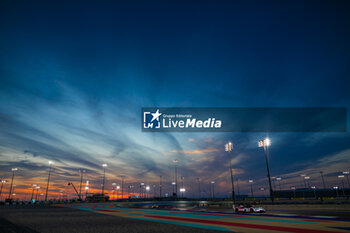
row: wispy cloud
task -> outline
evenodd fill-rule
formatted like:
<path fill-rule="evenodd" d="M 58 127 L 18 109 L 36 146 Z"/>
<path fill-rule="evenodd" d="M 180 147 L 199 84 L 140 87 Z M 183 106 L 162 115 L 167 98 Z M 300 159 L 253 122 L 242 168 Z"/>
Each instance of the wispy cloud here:
<path fill-rule="evenodd" d="M 100 188 L 102 170 L 101 163 L 108 163 L 107 174 L 107 188 L 114 181 L 119 180 L 118 175 L 126 175 L 128 182 L 139 182 L 140 180 L 157 184 L 159 176 L 163 177 L 164 185 L 173 179 L 173 159 L 178 159 L 179 176 L 185 177 L 188 194 L 196 193 L 195 183 L 197 176 L 201 178 L 204 188 L 212 179 L 216 180 L 219 185 L 217 193 L 226 194 L 230 188 L 230 178 L 228 164 L 228 155 L 223 146 L 225 142 L 230 141 L 234 142 L 234 150 L 231 155 L 234 176 L 240 179 L 242 193 L 249 188 L 246 184 L 246 179 L 253 178 L 257 185 L 266 185 L 265 168 L 263 153 L 257 146 L 257 140 L 267 135 L 263 134 L 180 134 L 174 133 L 148 134 L 140 132 L 138 112 L 140 106 L 134 105 L 127 106 L 123 104 L 114 105 L 105 100 L 96 100 L 91 102 L 90 98 L 83 93 L 60 82 L 57 88 L 60 98 L 49 100 L 22 89 L 19 94 L 7 93 L 1 93 L 2 97 L 0 101 L 0 145 L 1 177 L 9 179 L 11 167 L 20 167 L 16 181 L 17 185 L 24 185 L 30 183 L 37 183 L 44 184 L 47 173 L 47 160 L 55 160 L 55 169 L 53 173 L 53 187 L 57 189 L 66 187 L 67 181 L 79 182 L 79 169 L 83 168 L 87 171 L 86 178 L 90 180 L 92 188 Z M 273 174 L 278 174 L 293 183 L 299 182 L 298 173 L 306 173 L 313 177 L 317 177 L 317 170 L 323 169 L 326 177 L 341 169 L 346 169 L 340 165 L 348 161 L 348 151 L 324 156 L 320 159 L 321 155 L 314 156 L 309 159 L 298 154 L 298 163 L 289 158 L 288 145 L 282 143 L 288 140 L 287 136 L 270 135 L 273 143 L 270 153 Z M 318 141 L 316 136 L 312 134 L 314 144 L 318 145 L 330 137 L 322 137 Z M 294 136 L 296 143 L 302 145 L 303 141 Z M 31 107 L 29 99 L 35 104 Z M 4 102 L 5 98 L 9 99 L 9 103 Z M 311 158 L 317 158 L 315 163 Z"/>
<path fill-rule="evenodd" d="M 220 150 L 216 148 L 205 148 L 203 149 L 187 150 L 173 150 L 170 152 L 176 153 L 193 154 L 202 154 L 216 152 Z"/>

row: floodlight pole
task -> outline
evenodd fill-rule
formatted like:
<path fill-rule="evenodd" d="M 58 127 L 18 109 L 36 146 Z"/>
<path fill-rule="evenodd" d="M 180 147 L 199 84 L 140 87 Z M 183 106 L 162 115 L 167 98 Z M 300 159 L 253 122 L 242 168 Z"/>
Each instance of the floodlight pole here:
<path fill-rule="evenodd" d="M 254 198 L 253 189 L 253 180 L 249 180 L 249 181 L 251 188 L 251 194 L 252 198 Z"/>
<path fill-rule="evenodd" d="M 324 181 L 323 171 L 320 171 L 321 176 L 323 185 L 323 188 L 326 189 L 325 180 Z"/>
<path fill-rule="evenodd" d="M 201 197 L 201 193 L 200 182 L 200 178 L 197 178 L 198 186 L 198 199 L 202 198 Z"/>
<path fill-rule="evenodd" d="M 350 172 L 348 171 L 344 171 L 343 173 L 346 177 L 347 179 L 348 187 L 350 188 L 349 176 Z"/>
<path fill-rule="evenodd" d="M 228 151 L 229 157 L 229 162 L 230 170 L 231 180 L 232 194 L 232 198 L 233 206 L 234 206 L 236 201 L 235 197 L 234 184 L 232 168 L 231 153 L 231 152 L 233 148 L 233 146 L 231 142 L 230 142 L 225 145 L 226 152 L 227 151 Z"/>
<path fill-rule="evenodd" d="M 272 187 L 271 182 L 270 172 L 268 163 L 267 146 L 269 145 L 267 145 L 269 141 L 267 140 L 269 139 L 266 139 L 262 140 L 263 145 L 265 154 L 266 165 L 267 169 L 267 173 L 269 184 L 270 196 L 273 203 L 274 203 L 274 196 Z"/>
<path fill-rule="evenodd" d="M 307 185 L 307 188 L 310 189 L 310 185 L 309 181 L 310 177 L 309 176 L 305 176 L 304 179 Z"/>
<path fill-rule="evenodd" d="M 212 181 L 210 182 L 211 186 L 212 191 L 211 189 L 212 195 L 212 199 L 216 198 L 215 197 L 214 191 L 214 187 L 215 181 Z"/>
<path fill-rule="evenodd" d="M 102 169 L 104 169 L 104 173 L 102 187 L 102 195 L 104 195 L 104 191 L 105 179 L 105 168 Z"/>
<path fill-rule="evenodd" d="M 0 195 L 0 199 L 1 201 L 1 197 L 4 183 L 7 182 L 5 180 L 1 180 L 1 184 Z"/>
<path fill-rule="evenodd" d="M 15 171 L 18 169 L 16 168 L 12 168 L 12 176 L 10 188 L 8 199 L 12 198 L 11 197 L 13 184 Z"/>
<path fill-rule="evenodd" d="M 103 178 L 102 191 L 102 195 L 104 196 L 105 181 L 105 169 L 107 166 L 107 164 L 103 164 L 102 166 L 104 170 Z"/>
<path fill-rule="evenodd" d="M 177 194 L 177 164 L 178 160 L 174 160 L 173 162 L 174 162 L 175 176 L 175 180 L 174 178 L 175 182 L 175 193 L 177 199 L 178 194 L 177 196 L 178 192 Z"/>
<path fill-rule="evenodd" d="M 85 171 L 86 170 L 80 170 L 80 179 L 81 177 L 80 182 L 80 187 L 79 194 L 79 198 L 82 200 L 81 190 L 82 188 L 83 174 Z"/>
<path fill-rule="evenodd" d="M 342 190 L 344 199 L 346 198 L 345 193 L 345 186 L 343 180 L 341 179 L 342 186 Z"/>
<path fill-rule="evenodd" d="M 181 180 L 181 186 L 182 190 L 185 190 L 184 189 L 184 178 L 182 175 Z M 181 193 L 181 198 L 183 198 L 183 195 L 184 191 L 183 191 Z"/>
<path fill-rule="evenodd" d="M 122 178 L 122 199 L 124 199 L 124 175 Z"/>
<path fill-rule="evenodd" d="M 35 199 L 38 200 L 38 194 L 40 187 L 37 186 L 36 189 L 36 194 Z"/>
<path fill-rule="evenodd" d="M 160 176 L 159 190 L 159 198 L 162 198 L 162 176 Z"/>
<path fill-rule="evenodd" d="M 118 176 L 122 179 L 122 183 L 121 181 L 122 185 L 121 187 L 122 191 L 122 200 L 124 197 L 124 180 L 125 176 L 123 175 Z"/>
<path fill-rule="evenodd" d="M 281 182 L 282 178 L 281 177 L 277 177 L 276 179 L 278 182 L 279 186 L 279 190 L 282 191 L 281 186 Z"/>
<path fill-rule="evenodd" d="M 345 184 L 344 186 L 343 178 L 346 176 L 342 175 L 339 175 L 338 178 L 340 178 L 342 186 L 342 190 L 344 199 L 345 199 L 345 189 L 344 191 L 345 187 Z"/>
<path fill-rule="evenodd" d="M 31 199 L 32 201 L 34 196 L 34 192 L 36 185 L 35 184 L 31 185 L 33 186 L 32 191 Z"/>
<path fill-rule="evenodd" d="M 49 168 L 49 172 L 47 184 L 45 197 L 45 201 L 47 201 L 48 190 L 49 188 L 50 177 L 51 173 L 52 163 L 53 162 L 49 161 L 49 166 L 50 164 Z"/>

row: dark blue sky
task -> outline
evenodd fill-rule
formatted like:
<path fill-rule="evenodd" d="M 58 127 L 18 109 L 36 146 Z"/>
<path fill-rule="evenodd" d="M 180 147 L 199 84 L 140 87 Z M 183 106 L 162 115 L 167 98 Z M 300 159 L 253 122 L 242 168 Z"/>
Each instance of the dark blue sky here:
<path fill-rule="evenodd" d="M 223 144 L 230 139 L 234 143 L 236 175 L 242 180 L 242 191 L 248 178 L 253 178 L 262 186 L 266 186 L 263 152 L 257 148 L 257 141 L 267 135 L 271 138 L 271 172 L 288 180 L 288 187 L 299 180 L 299 174 L 306 173 L 316 180 L 318 170 L 324 170 L 330 181 L 336 183 L 335 174 L 350 167 L 349 133 L 278 133 L 257 134 L 245 133 L 193 133 L 153 134 L 140 132 L 140 107 L 158 106 L 167 107 L 311 107 L 334 106 L 349 107 L 350 5 L 347 1 L 221 1 L 8 1 L 0 1 L 0 155 L 1 177 L 9 177 L 10 167 L 20 167 L 19 178 L 32 177 L 30 182 L 39 182 L 32 171 L 43 171 L 49 159 L 56 161 L 57 186 L 64 179 L 76 179 L 76 171 L 84 166 L 95 176 L 100 173 L 100 164 L 107 162 L 111 168 L 109 176 L 112 180 L 122 173 L 132 181 L 143 179 L 147 182 L 155 181 L 158 175 L 169 176 L 173 158 L 179 159 L 180 174 L 186 177 L 201 177 L 205 183 L 215 178 L 221 185 L 219 190 L 224 195 L 229 192 L 227 158 L 223 151 Z M 188 185 L 196 180 L 188 178 Z M 99 186 L 99 180 L 95 178 L 95 185 Z"/>

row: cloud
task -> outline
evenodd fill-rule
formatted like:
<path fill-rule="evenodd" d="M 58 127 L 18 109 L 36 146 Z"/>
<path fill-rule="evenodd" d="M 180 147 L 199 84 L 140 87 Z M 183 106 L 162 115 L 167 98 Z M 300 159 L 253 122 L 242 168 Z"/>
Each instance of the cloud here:
<path fill-rule="evenodd" d="M 191 160 L 197 162 L 201 162 L 210 161 L 210 162 L 214 161 L 215 158 L 213 157 L 203 157 L 199 158 L 191 158 Z"/>
<path fill-rule="evenodd" d="M 220 150 L 217 148 L 206 148 L 204 149 L 188 150 L 173 150 L 170 152 L 176 153 L 193 154 L 202 154 L 216 152 Z"/>
<path fill-rule="evenodd" d="M 64 187 L 68 181 L 79 182 L 78 170 L 82 168 L 86 169 L 86 179 L 90 180 L 92 186 L 99 188 L 101 180 L 101 163 L 108 163 L 107 174 L 108 179 L 107 186 L 113 181 L 119 180 L 118 175 L 125 175 L 127 181 L 136 183 L 141 180 L 156 184 L 161 174 L 165 185 L 173 179 L 173 159 L 178 159 L 178 174 L 185 177 L 188 196 L 196 192 L 194 185 L 196 177 L 201 177 L 204 186 L 213 179 L 220 185 L 216 193 L 226 195 L 230 188 L 230 178 L 228 166 L 228 156 L 223 147 L 224 143 L 228 141 L 234 142 L 234 150 L 232 154 L 233 175 L 240 179 L 241 191 L 247 189 L 246 180 L 251 177 L 257 185 L 266 183 L 266 175 L 263 151 L 257 148 L 257 140 L 267 135 L 259 134 L 238 134 L 221 133 L 217 134 L 165 133 L 156 133 L 148 134 L 140 132 L 138 114 L 139 107 L 135 105 L 113 104 L 105 100 L 95 100 L 91 102 L 91 98 L 73 88 L 59 84 L 60 97 L 50 101 L 21 89 L 21 94 L 8 95 L 0 101 L 0 159 L 2 163 L 0 175 L 8 179 L 11 166 L 20 167 L 17 180 L 18 184 L 33 183 L 44 183 L 47 176 L 47 160 L 55 160 L 55 168 L 52 181 L 55 187 Z M 306 147 L 296 139 L 293 151 L 284 143 L 298 136 L 282 135 L 271 135 L 273 140 L 271 165 L 273 174 L 279 173 L 286 178 L 292 173 L 285 169 L 291 165 L 296 165 L 293 169 L 303 170 L 315 164 L 313 158 L 317 158 L 317 164 L 325 169 L 325 176 L 331 176 L 339 167 L 342 162 L 348 162 L 348 152 L 338 153 L 318 159 L 326 152 L 321 148 L 309 157 L 297 153 L 298 158 L 292 158 L 292 154 Z M 298 182 L 297 171 L 290 181 Z M 309 174 L 316 177 L 317 173 L 305 170 Z M 334 168 L 328 172 L 327 165 Z M 8 103 L 3 100 L 8 99 Z"/>

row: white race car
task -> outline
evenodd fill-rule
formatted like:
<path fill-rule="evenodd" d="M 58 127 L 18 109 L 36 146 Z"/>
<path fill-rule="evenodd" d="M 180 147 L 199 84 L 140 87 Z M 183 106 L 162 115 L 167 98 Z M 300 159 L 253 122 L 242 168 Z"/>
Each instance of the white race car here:
<path fill-rule="evenodd" d="M 245 213 L 263 213 L 267 211 L 264 208 L 260 207 L 250 206 L 246 206 L 240 205 L 240 206 L 236 208 L 236 212 Z"/>
<path fill-rule="evenodd" d="M 254 213 L 264 213 L 267 211 L 263 208 L 261 207 L 257 207 L 253 206 L 251 207 L 250 208 L 251 212 Z"/>

